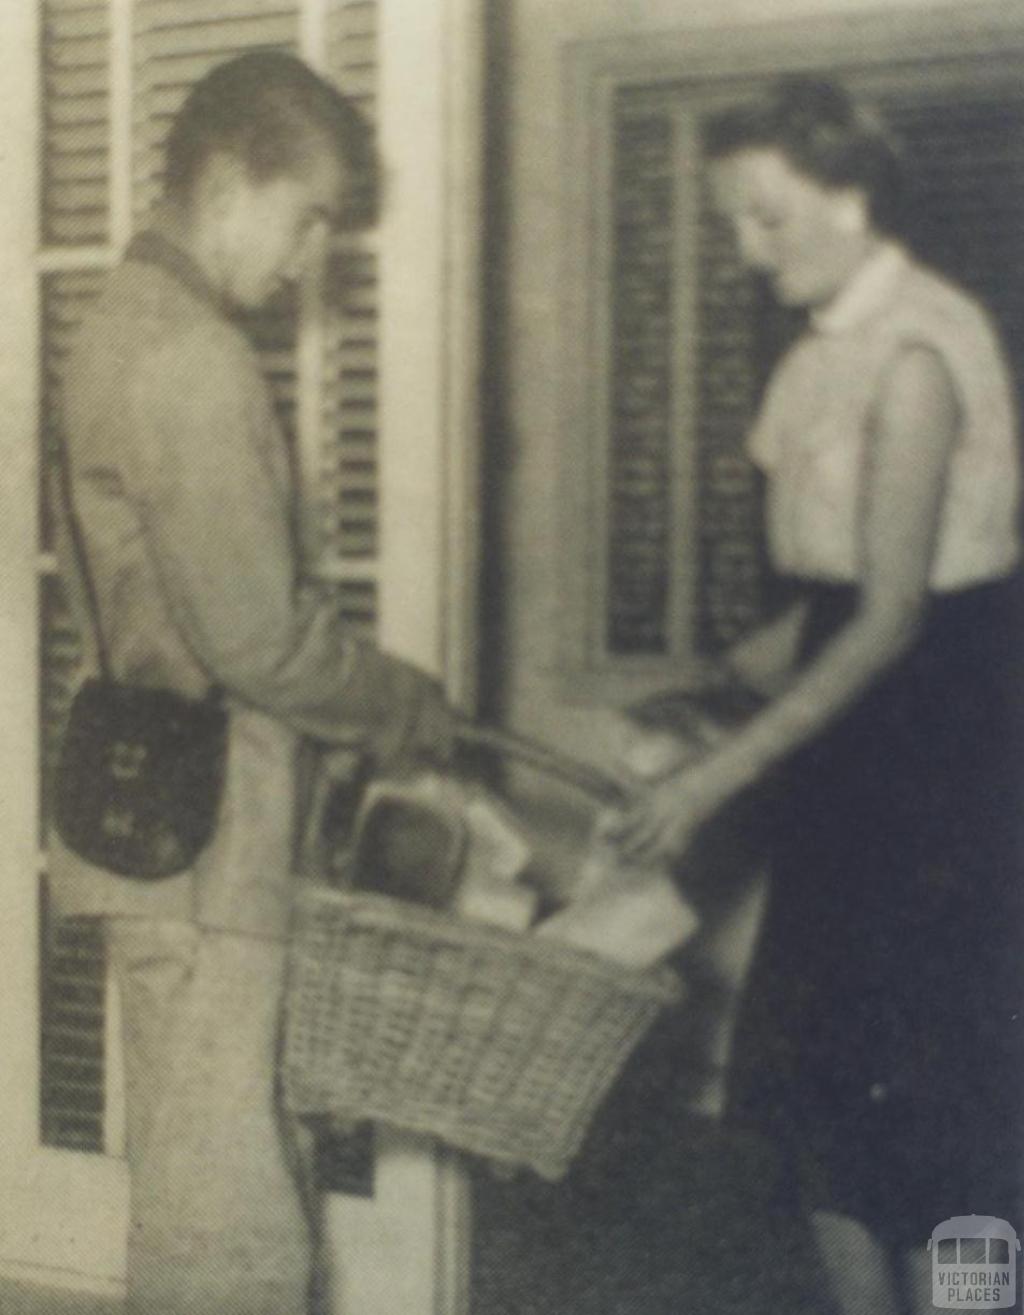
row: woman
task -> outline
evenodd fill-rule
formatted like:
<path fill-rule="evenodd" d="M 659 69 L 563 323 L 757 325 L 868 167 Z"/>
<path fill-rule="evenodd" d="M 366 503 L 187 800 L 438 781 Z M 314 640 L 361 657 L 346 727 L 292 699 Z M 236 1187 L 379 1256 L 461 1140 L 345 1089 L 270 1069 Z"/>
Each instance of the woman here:
<path fill-rule="evenodd" d="M 986 315 L 962 292 L 920 264 L 889 234 L 898 195 L 899 160 L 882 126 L 832 84 L 788 78 L 763 100 L 716 116 L 706 135 L 715 205 L 734 228 L 743 261 L 768 278 L 780 303 L 809 311 L 809 328 L 777 367 L 750 441 L 750 454 L 766 475 L 769 546 L 775 568 L 797 581 L 799 601 L 730 654 L 731 672 L 771 696 L 743 727 L 660 783 L 621 820 L 620 842 L 631 859 L 674 857 L 724 804 L 767 777 L 774 779 L 772 885 L 736 1042 L 731 1114 L 776 1138 L 794 1167 L 843 1311 L 932 1310 L 926 1242 L 933 1227 L 949 1216 L 983 1212 L 1015 1220 L 1013 1193 L 1019 1170 L 1013 1126 L 1020 1076 L 1011 1038 L 1019 994 L 1012 968 L 1018 924 L 1011 906 L 1014 799 L 1009 671 L 1017 633 L 1010 620 L 1018 555 L 1018 473 L 1011 387 Z"/>

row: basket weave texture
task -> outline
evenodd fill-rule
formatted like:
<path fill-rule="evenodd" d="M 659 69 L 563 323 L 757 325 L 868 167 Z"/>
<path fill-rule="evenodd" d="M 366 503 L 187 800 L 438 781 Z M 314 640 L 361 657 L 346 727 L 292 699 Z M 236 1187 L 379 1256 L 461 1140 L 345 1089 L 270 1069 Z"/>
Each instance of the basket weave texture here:
<path fill-rule="evenodd" d="M 290 960 L 282 1073 L 285 1104 L 293 1113 L 380 1121 L 399 1128 L 431 1134 L 453 1146 L 511 1165 L 528 1166 L 552 1182 L 564 1176 L 598 1106 L 627 1058 L 663 1006 L 679 1000 L 681 985 L 670 969 L 638 973 L 550 940 L 513 933 L 378 896 L 310 887 L 300 898 Z"/>

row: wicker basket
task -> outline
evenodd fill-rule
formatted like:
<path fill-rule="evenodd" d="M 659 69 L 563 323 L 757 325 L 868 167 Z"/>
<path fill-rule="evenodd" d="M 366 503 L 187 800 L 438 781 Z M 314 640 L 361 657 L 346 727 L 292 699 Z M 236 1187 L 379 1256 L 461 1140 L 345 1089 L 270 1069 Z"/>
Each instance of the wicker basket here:
<path fill-rule="evenodd" d="M 285 1105 L 295 1113 L 371 1120 L 436 1136 L 451 1145 L 510 1165 L 529 1166 L 547 1180 L 561 1179 L 579 1147 L 594 1112 L 628 1056 L 663 1006 L 680 1000 L 681 985 L 670 969 L 638 973 L 551 941 L 458 920 L 435 911 L 373 895 L 348 893 L 313 887 L 301 896 L 290 964 L 283 1063 Z"/>

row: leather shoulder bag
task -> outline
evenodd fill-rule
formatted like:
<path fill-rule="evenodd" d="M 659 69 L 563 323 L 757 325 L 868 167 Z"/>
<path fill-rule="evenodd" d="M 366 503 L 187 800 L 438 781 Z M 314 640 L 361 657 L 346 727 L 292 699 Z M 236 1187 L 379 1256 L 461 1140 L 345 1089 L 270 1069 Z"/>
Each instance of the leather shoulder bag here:
<path fill-rule="evenodd" d="M 55 825 L 64 845 L 89 863 L 119 875 L 144 881 L 158 880 L 187 870 L 214 836 L 223 787 L 227 741 L 227 712 L 216 689 L 204 700 L 191 700 L 173 691 L 123 683 L 113 678 L 83 536 L 73 504 L 68 457 L 61 443 L 57 470 L 69 536 L 94 630 L 99 675 L 86 679 L 73 698 L 63 739 L 55 783 Z"/>

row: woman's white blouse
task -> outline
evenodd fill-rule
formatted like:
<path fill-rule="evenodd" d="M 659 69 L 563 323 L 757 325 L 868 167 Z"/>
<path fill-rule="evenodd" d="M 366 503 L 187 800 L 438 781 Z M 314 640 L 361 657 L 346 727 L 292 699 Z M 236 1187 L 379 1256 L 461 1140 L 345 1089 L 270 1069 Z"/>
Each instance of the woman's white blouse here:
<path fill-rule="evenodd" d="M 862 575 L 862 500 L 874 412 L 887 372 L 903 349 L 924 345 L 937 352 L 946 365 L 960 404 L 960 431 L 951 459 L 930 581 L 933 590 L 951 590 L 1007 574 L 1019 558 L 1018 517 L 1019 474 L 1013 390 L 996 335 L 984 312 L 966 294 L 918 263 L 896 244 L 886 243 L 859 271 L 792 349 L 774 375 L 748 445 L 751 456 L 768 476 L 768 536 L 773 562 L 782 573 L 855 583 Z"/>

